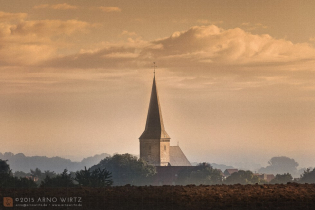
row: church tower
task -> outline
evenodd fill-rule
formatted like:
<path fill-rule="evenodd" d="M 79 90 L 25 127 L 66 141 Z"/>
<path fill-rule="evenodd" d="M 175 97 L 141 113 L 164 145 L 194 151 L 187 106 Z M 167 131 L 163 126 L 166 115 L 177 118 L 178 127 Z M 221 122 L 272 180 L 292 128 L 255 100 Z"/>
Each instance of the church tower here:
<path fill-rule="evenodd" d="M 145 130 L 139 138 L 140 144 L 140 158 L 152 165 L 159 166 L 165 166 L 170 165 L 170 137 L 165 130 L 163 122 L 162 116 L 156 84 L 155 77 L 155 73 L 154 75 L 152 89 L 149 107 L 146 123 Z"/>

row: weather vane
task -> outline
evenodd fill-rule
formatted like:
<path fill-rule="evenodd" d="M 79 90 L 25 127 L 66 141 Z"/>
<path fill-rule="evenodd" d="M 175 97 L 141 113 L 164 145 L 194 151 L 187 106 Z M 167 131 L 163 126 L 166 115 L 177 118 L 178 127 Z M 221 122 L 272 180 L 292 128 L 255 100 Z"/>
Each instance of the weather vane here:
<path fill-rule="evenodd" d="M 154 67 L 154 76 L 155 74 L 155 69 L 157 66 L 156 67 L 155 62 L 152 63 L 155 64 L 151 67 Z"/>

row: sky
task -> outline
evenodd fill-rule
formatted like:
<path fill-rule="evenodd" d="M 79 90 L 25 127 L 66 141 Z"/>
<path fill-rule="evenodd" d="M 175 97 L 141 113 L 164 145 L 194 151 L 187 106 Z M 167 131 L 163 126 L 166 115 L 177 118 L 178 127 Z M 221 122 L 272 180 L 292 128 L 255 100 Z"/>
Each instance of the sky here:
<path fill-rule="evenodd" d="M 265 166 L 270 158 L 276 156 L 287 156 L 294 159 L 303 167 L 314 167 L 315 129 L 315 8 L 315 1 L 275 0 L 257 0 L 221 1 L 197 0 L 148 1 L 96 0 L 87 1 L 79 0 L 0 0 L 0 130 L 1 152 L 23 153 L 29 155 L 61 156 L 76 160 L 102 153 L 128 153 L 139 155 L 139 138 L 144 130 L 153 77 L 153 61 L 157 64 L 156 79 L 165 128 L 171 138 L 171 145 L 179 145 L 191 162 L 205 162 L 238 165 L 254 163 Z"/>

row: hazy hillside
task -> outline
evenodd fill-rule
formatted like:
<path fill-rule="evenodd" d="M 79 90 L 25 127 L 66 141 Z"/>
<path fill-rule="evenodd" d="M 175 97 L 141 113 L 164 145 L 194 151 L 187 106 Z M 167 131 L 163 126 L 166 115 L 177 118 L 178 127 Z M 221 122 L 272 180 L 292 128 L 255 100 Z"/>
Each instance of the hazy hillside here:
<path fill-rule="evenodd" d="M 216 169 L 220 169 L 223 173 L 226 169 L 234 169 L 235 167 L 222 164 L 210 163 L 211 166 Z M 192 166 L 196 166 L 200 163 L 197 162 L 191 162 Z"/>
<path fill-rule="evenodd" d="M 32 169 L 38 168 L 43 171 L 47 170 L 54 171 L 58 173 L 62 172 L 65 168 L 71 171 L 76 171 L 84 168 L 85 165 L 88 168 L 100 162 L 100 160 L 110 155 L 106 153 L 99 154 L 92 157 L 85 158 L 80 162 L 73 162 L 69 159 L 58 157 L 51 157 L 51 158 L 44 156 L 26 156 L 22 153 L 14 154 L 10 152 L 3 153 L 5 154 L 0 153 L 0 159 L 7 160 L 13 172 L 16 171 L 21 171 L 28 172 Z"/>

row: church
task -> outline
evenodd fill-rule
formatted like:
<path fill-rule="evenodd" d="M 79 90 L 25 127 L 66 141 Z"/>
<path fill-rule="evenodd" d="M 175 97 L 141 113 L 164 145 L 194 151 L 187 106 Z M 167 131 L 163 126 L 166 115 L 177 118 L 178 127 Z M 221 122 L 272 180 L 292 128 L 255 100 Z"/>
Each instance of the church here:
<path fill-rule="evenodd" d="M 139 138 L 140 144 L 140 158 L 144 160 L 150 164 L 156 166 L 192 166 L 188 160 L 183 152 L 179 146 L 170 146 L 170 137 L 166 131 L 164 127 L 161 109 L 155 77 L 155 72 L 154 75 L 153 82 L 149 106 L 145 128 L 144 132 L 142 134 Z"/>

